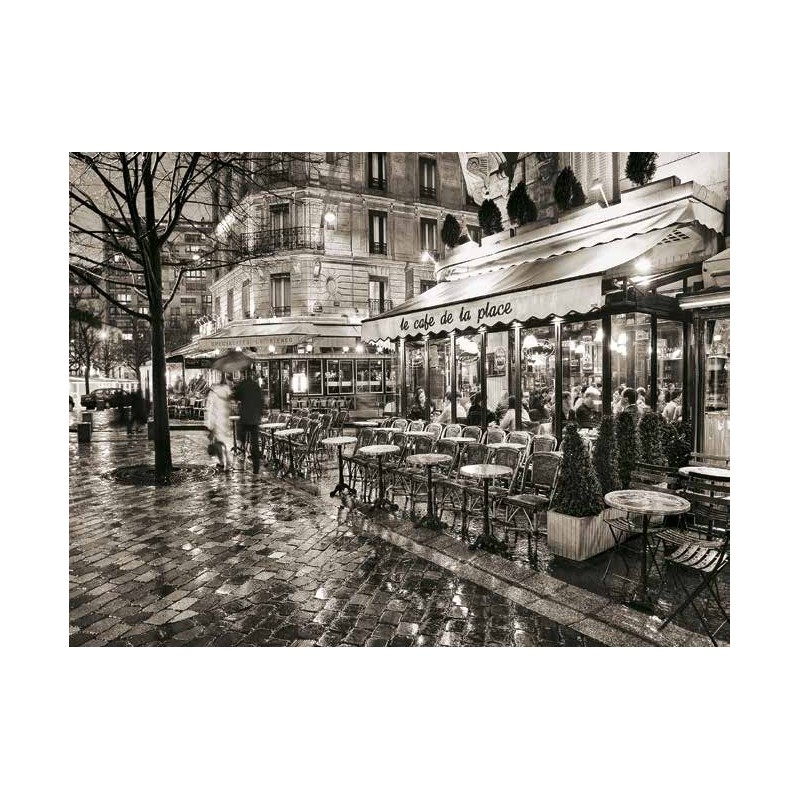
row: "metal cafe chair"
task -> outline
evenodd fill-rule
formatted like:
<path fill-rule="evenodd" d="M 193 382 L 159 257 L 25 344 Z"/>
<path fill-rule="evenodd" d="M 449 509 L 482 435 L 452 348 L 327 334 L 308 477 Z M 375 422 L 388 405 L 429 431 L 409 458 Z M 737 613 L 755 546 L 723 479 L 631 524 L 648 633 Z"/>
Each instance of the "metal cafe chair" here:
<path fill-rule="evenodd" d="M 510 443 L 515 443 L 524 444 L 526 448 L 524 452 L 526 453 L 530 452 L 532 436 L 531 434 L 525 431 L 514 431 L 510 432 L 506 441 Z"/>
<path fill-rule="evenodd" d="M 406 430 L 409 432 L 419 432 L 424 430 L 425 426 L 425 422 L 421 420 L 410 421 Z"/>
<path fill-rule="evenodd" d="M 403 513 L 410 503 L 411 506 L 411 516 L 414 517 L 414 509 L 417 502 L 422 502 L 425 495 L 422 489 L 426 490 L 426 473 L 423 467 L 401 462 L 393 472 L 393 478 L 389 490 L 391 492 L 392 502 L 396 504 L 396 496 L 404 497 Z M 434 442 L 431 437 L 419 437 L 414 441 L 414 453 L 428 453 L 433 452 Z M 402 433 L 396 433 L 395 435 L 407 440 Z"/>
<path fill-rule="evenodd" d="M 442 438 L 456 437 L 461 435 L 462 427 L 460 424 L 454 423 L 448 423 L 444 428 L 442 435 L 441 433 Z"/>
<path fill-rule="evenodd" d="M 730 456 L 721 456 L 708 454 L 700 452 L 692 452 L 690 455 L 689 466 L 710 466 L 726 468 L 730 468 Z"/>
<path fill-rule="evenodd" d="M 469 425 L 464 427 L 461 435 L 467 438 L 471 438 L 479 442 L 482 440 L 483 432 L 480 426 Z"/>
<path fill-rule="evenodd" d="M 556 450 L 557 440 L 555 436 L 547 434 L 537 434 L 532 437 L 532 443 L 531 452 L 553 452 Z"/>
<path fill-rule="evenodd" d="M 367 427 L 359 429 L 356 435 L 356 441 L 353 452 L 349 455 L 343 454 L 342 459 L 343 464 L 347 469 L 347 483 L 357 492 L 357 481 L 363 479 L 364 468 L 367 463 L 367 459 L 363 456 L 359 457 L 358 452 L 361 447 L 371 444 L 375 431 Z"/>
<path fill-rule="evenodd" d="M 529 560 L 535 560 L 538 555 L 539 515 L 541 511 L 549 509 L 560 474 L 562 459 L 561 454 L 556 452 L 532 452 L 528 457 L 526 462 L 520 471 L 522 476 L 519 493 L 510 493 L 504 500 L 506 515 L 504 525 L 507 537 L 510 530 L 514 531 L 516 544 L 520 530 L 524 530 L 528 540 L 528 552 Z M 531 554 L 531 535 L 533 535 L 535 551 Z M 516 521 L 521 514 L 522 520 Z"/>
<path fill-rule="evenodd" d="M 392 427 L 397 430 L 404 431 L 409 426 L 409 422 L 406 418 L 393 418 Z"/>
<path fill-rule="evenodd" d="M 670 544 L 681 542 L 665 553 L 662 579 L 658 594 L 660 599 L 667 581 L 670 576 L 684 597 L 660 625 L 659 630 L 669 624 L 691 604 L 705 632 L 716 647 L 718 632 L 731 621 L 720 596 L 718 581 L 720 575 L 729 565 L 730 525 L 730 496 L 704 494 L 699 486 L 692 486 L 681 494 L 692 504 L 691 514 L 695 523 L 701 521 L 699 529 L 694 532 L 702 538 L 693 538 L 691 530 L 663 532 L 656 534 Z M 722 621 L 712 630 L 707 613 L 712 600 L 722 615 Z M 705 602 L 700 606 L 699 600 L 704 594 Z"/>
<path fill-rule="evenodd" d="M 434 440 L 441 438 L 443 427 L 440 423 L 428 423 L 424 428 L 425 432 L 432 434 Z"/>
<path fill-rule="evenodd" d="M 498 427 L 490 427 L 486 429 L 485 438 L 485 443 L 487 444 L 500 443 L 505 441 L 507 435 L 505 431 Z"/>
<path fill-rule="evenodd" d="M 461 477 L 458 472 L 462 466 L 485 463 L 488 456 L 488 449 L 484 443 L 476 442 L 469 442 L 463 449 L 455 474 L 451 473 L 451 477 L 441 479 L 438 483 L 438 488 L 441 492 L 441 496 L 437 503 L 439 511 L 439 519 L 442 520 L 445 512 L 450 511 L 453 515 L 453 528 L 459 515 L 461 519 L 461 535 L 463 540 L 467 536 L 468 520 L 471 511 L 470 500 L 479 503 L 482 512 L 482 492 L 477 495 L 470 497 L 466 490 L 472 487 L 482 488 L 480 481 Z"/>

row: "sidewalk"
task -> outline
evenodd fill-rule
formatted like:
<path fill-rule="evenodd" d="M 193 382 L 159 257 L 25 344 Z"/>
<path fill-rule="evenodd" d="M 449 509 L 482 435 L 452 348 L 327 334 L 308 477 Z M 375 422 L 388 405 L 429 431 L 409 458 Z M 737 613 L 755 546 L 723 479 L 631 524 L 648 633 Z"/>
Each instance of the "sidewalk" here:
<path fill-rule="evenodd" d="M 673 625 L 658 633 L 658 619 L 641 614 L 620 603 L 624 589 L 598 582 L 608 555 L 577 565 L 549 556 L 544 539 L 540 541 L 538 570 L 527 566 L 525 539 L 519 539 L 517 562 L 470 549 L 451 534 L 416 529 L 410 521 L 386 514 L 370 520 L 327 496 L 335 481 L 335 460 L 320 484 L 277 480 L 265 469 L 253 476 L 249 464 L 229 475 L 215 475 L 164 488 L 120 484 L 102 476 L 122 464 L 152 463 L 152 447 L 144 432 L 130 435 L 99 420 L 91 444 L 80 446 L 70 433 L 70 644 L 87 646 L 152 644 L 191 645 L 490 645 L 710 645 L 705 635 Z M 173 462 L 210 467 L 202 431 L 179 431 L 172 434 Z"/>

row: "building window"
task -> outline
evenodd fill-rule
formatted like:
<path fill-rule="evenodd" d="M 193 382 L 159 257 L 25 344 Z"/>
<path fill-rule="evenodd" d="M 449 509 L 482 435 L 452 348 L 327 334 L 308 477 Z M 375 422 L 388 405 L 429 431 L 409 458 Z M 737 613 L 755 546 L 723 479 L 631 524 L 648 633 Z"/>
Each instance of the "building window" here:
<path fill-rule="evenodd" d="M 276 153 L 271 153 L 269 168 L 270 173 L 273 178 L 283 178 L 288 177 L 289 171 L 289 164 L 288 153 L 284 152 L 278 152 Z"/>
<path fill-rule="evenodd" d="M 370 188 L 385 190 L 387 187 L 386 170 L 386 153 L 374 153 L 368 153 L 368 184 Z"/>
<path fill-rule="evenodd" d="M 420 280 L 420 294 L 436 286 L 436 281 Z"/>
<path fill-rule="evenodd" d="M 241 292 L 242 316 L 245 318 L 250 318 L 251 314 L 250 310 L 250 306 L 251 284 L 250 280 L 245 280 L 242 285 Z"/>
<path fill-rule="evenodd" d="M 480 244 L 482 236 L 482 231 L 479 226 L 467 225 L 467 231 L 470 238 L 473 242 Z"/>
<path fill-rule="evenodd" d="M 197 253 L 201 252 L 201 244 L 204 237 L 202 234 L 194 233 L 188 233 L 184 235 L 185 252 L 190 253 Z"/>
<path fill-rule="evenodd" d="M 232 288 L 227 291 L 226 306 L 226 316 L 229 321 L 233 319 L 233 304 L 234 292 Z"/>
<path fill-rule="evenodd" d="M 209 306 L 209 308 L 212 304 L 212 295 L 208 294 L 204 294 L 202 298 L 202 304 L 205 306 Z"/>
<path fill-rule="evenodd" d="M 221 297 L 217 296 L 214 300 L 214 314 L 218 321 L 221 316 Z"/>
<path fill-rule="evenodd" d="M 326 164 L 334 164 L 336 161 L 337 152 L 326 152 L 325 154 Z"/>
<path fill-rule="evenodd" d="M 420 197 L 425 198 L 435 198 L 436 194 L 436 163 L 434 159 L 420 157 L 419 162 L 420 190 Z"/>
<path fill-rule="evenodd" d="M 195 305 L 198 299 L 194 296 L 180 296 L 180 304 L 185 305 Z"/>
<path fill-rule="evenodd" d="M 370 241 L 369 252 L 372 254 L 381 254 L 386 255 L 388 252 L 387 229 L 387 216 L 385 212 L 369 211 L 369 229 Z"/>
<path fill-rule="evenodd" d="M 271 275 L 271 300 L 273 316 L 289 316 L 291 312 L 291 286 L 290 275 L 286 273 Z"/>
<path fill-rule="evenodd" d="M 368 305 L 370 316 L 384 312 L 391 309 L 392 305 L 391 300 L 388 299 L 388 280 L 384 277 L 369 276 L 368 291 Z"/>
<path fill-rule="evenodd" d="M 429 253 L 434 260 L 438 260 L 437 224 L 435 219 L 420 218 L 420 242 L 421 250 Z"/>

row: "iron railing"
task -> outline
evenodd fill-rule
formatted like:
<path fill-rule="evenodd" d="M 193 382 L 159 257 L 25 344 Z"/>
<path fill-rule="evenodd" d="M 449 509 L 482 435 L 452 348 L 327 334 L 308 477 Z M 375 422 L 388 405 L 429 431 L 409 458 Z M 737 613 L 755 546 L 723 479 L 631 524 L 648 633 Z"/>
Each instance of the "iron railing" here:
<path fill-rule="evenodd" d="M 382 300 L 380 299 L 368 299 L 368 307 L 370 315 L 382 313 L 393 308 L 393 304 L 391 300 L 387 299 Z"/>
<path fill-rule="evenodd" d="M 431 186 L 420 186 L 419 193 L 420 191 L 420 197 L 432 198 L 436 198 L 436 191 L 435 187 Z"/>
<path fill-rule="evenodd" d="M 388 251 L 388 246 L 386 242 L 380 242 L 370 241 L 370 254 L 378 254 L 387 255 Z"/>
<path fill-rule="evenodd" d="M 272 306 L 271 310 L 272 312 L 272 316 L 279 317 L 291 316 L 291 306 Z"/>
<path fill-rule="evenodd" d="M 387 186 L 386 178 L 370 177 L 368 181 L 369 188 L 377 189 L 382 190 L 386 190 Z"/>
<path fill-rule="evenodd" d="M 269 254 L 282 250 L 308 249 L 321 250 L 324 245 L 320 229 L 315 227 L 292 227 L 281 229 L 243 233 L 239 235 L 239 246 L 242 253 L 254 255 Z"/>

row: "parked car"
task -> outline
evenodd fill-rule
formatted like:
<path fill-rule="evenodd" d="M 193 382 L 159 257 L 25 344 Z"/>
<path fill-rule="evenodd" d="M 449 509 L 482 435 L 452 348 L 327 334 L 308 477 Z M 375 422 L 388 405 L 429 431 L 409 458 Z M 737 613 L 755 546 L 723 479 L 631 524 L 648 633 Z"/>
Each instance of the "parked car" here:
<path fill-rule="evenodd" d="M 81 405 L 86 409 L 106 408 L 121 407 L 131 405 L 131 394 L 120 389 L 110 388 L 102 388 L 94 390 L 87 395 L 81 396 Z"/>

